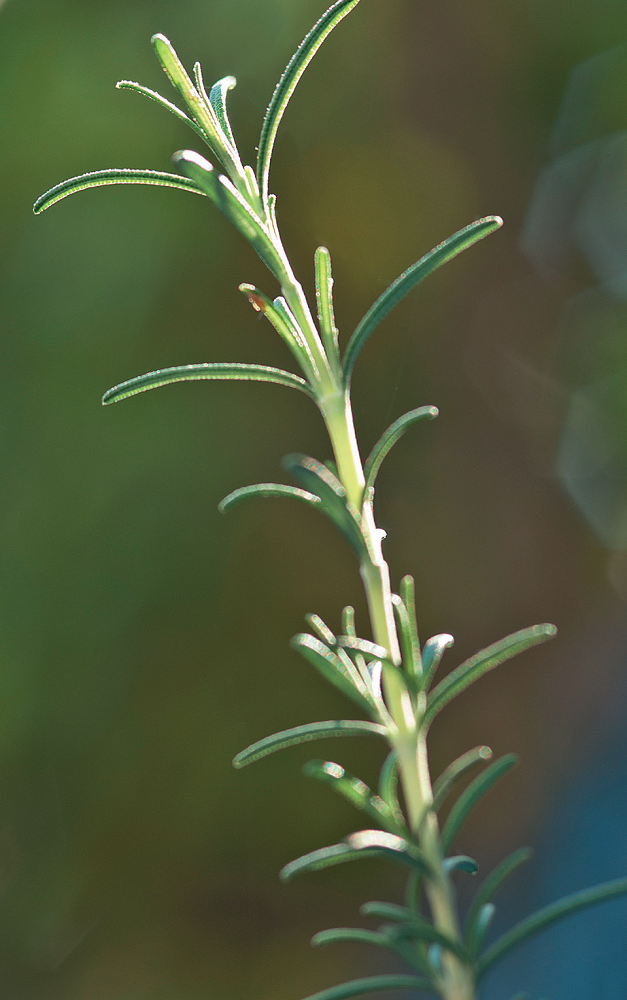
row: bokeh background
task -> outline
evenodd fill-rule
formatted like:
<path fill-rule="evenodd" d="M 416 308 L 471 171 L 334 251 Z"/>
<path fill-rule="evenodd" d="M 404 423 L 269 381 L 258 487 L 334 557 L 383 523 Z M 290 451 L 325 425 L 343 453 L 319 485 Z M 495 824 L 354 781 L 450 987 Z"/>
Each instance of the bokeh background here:
<path fill-rule="evenodd" d="M 342 604 L 354 603 L 363 634 L 367 629 L 356 563 L 325 521 L 287 501 L 255 502 L 222 519 L 215 506 L 240 484 L 281 478 L 280 457 L 293 450 L 329 457 L 321 420 L 306 399 L 277 386 L 196 383 L 169 387 L 102 410 L 101 392 L 125 378 L 171 364 L 234 360 L 289 366 L 282 343 L 236 290 L 242 280 L 274 290 L 258 259 L 208 203 L 176 191 L 119 187 L 82 193 L 34 219 L 30 205 L 41 192 L 66 177 L 107 166 L 168 168 L 172 151 L 199 143 L 178 121 L 138 95 L 114 90 L 116 80 L 130 77 L 171 96 L 148 42 L 155 30 L 170 36 L 187 66 L 200 58 L 208 82 L 233 72 L 232 117 L 244 156 L 252 160 L 262 114 L 283 65 L 325 5 L 315 0 L 6 0 L 0 7 L 0 486 L 0 991 L 10 1000 L 292 1000 L 351 976 L 393 968 L 389 959 L 355 947 L 313 952 L 307 938 L 322 927 L 352 922 L 365 898 L 399 898 L 400 874 L 372 861 L 279 885 L 276 872 L 288 860 L 357 828 L 350 808 L 299 774 L 305 758 L 326 754 L 374 781 L 380 749 L 358 740 L 293 750 L 236 773 L 229 762 L 241 747 L 279 728 L 347 713 L 345 704 L 286 645 L 311 610 L 337 628 Z M 282 125 L 271 176 L 286 244 L 308 293 L 313 289 L 313 249 L 323 242 L 333 253 L 338 321 L 344 339 L 383 287 L 423 253 L 474 218 L 499 212 L 506 227 L 430 278 L 384 324 L 363 352 L 354 381 L 355 418 L 364 449 L 406 408 L 438 404 L 441 418 L 404 438 L 381 472 L 377 501 L 393 575 L 416 574 L 422 637 L 446 630 L 457 636 L 447 667 L 509 631 L 548 619 L 559 625 L 559 639 L 509 665 L 464 696 L 432 734 L 435 769 L 477 742 L 521 754 L 522 764 L 468 825 L 458 845 L 488 867 L 522 842 L 535 845 L 538 858 L 503 897 L 503 921 L 566 892 L 627 872 L 627 11 L 614 0 L 474 0 L 364 0 L 327 41 L 299 86 Z M 484 997 L 505 1000 L 519 987 L 552 1000 L 623 1000 L 627 989 L 627 907 L 616 903 L 519 952 L 486 986 Z"/>

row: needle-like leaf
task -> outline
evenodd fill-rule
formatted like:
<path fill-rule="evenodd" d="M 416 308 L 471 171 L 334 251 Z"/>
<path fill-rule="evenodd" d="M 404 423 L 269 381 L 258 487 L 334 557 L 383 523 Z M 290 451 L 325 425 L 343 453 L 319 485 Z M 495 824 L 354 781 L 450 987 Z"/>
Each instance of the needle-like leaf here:
<path fill-rule="evenodd" d="M 228 495 L 219 503 L 218 510 L 223 513 L 227 512 L 244 500 L 254 497 L 289 497 L 300 501 L 312 506 L 320 506 L 319 498 L 305 491 L 284 484 L 262 483 L 239 488 Z"/>
<path fill-rule="evenodd" d="M 258 183 L 264 206 L 268 201 L 268 181 L 271 158 L 274 144 L 279 125 L 289 101 L 305 69 L 323 42 L 336 25 L 356 6 L 359 0 L 338 0 L 322 16 L 303 40 L 289 62 L 278 82 L 265 115 L 258 145 L 257 170 Z"/>
<path fill-rule="evenodd" d="M 323 344 L 332 367 L 336 375 L 340 375 L 341 367 L 339 345 L 338 339 L 339 333 L 335 323 L 332 288 L 333 284 L 330 253 L 326 247 L 318 247 L 315 253 L 315 273 L 317 310 Z"/>
<path fill-rule="evenodd" d="M 445 852 L 449 850 L 463 824 L 472 810 L 495 783 L 499 780 L 514 766 L 519 762 L 516 754 L 507 754 L 495 761 L 484 770 L 464 791 L 451 809 L 442 833 L 442 847 Z"/>
<path fill-rule="evenodd" d="M 309 348 L 289 311 L 283 298 L 279 297 L 273 301 L 261 291 L 252 284 L 242 283 L 238 289 L 245 295 L 255 311 L 263 313 L 279 334 L 297 360 L 303 370 L 308 377 L 315 375 L 317 369 Z"/>
<path fill-rule="evenodd" d="M 406 825 L 405 817 L 400 805 L 398 793 L 398 758 L 396 750 L 391 750 L 387 756 L 381 769 L 380 773 L 378 789 L 380 797 L 384 800 L 391 810 L 394 817 L 399 825 Z"/>
<path fill-rule="evenodd" d="M 241 768 L 279 750 L 302 743 L 324 738 L 348 736 L 369 736 L 374 735 L 387 739 L 388 733 L 384 726 L 362 720 L 334 720 L 322 722 L 311 723 L 295 727 L 264 738 L 251 745 L 237 754 L 233 760 L 233 767 Z"/>
<path fill-rule="evenodd" d="M 474 959 L 482 947 L 496 911 L 496 907 L 491 903 L 486 903 L 480 908 L 474 921 L 472 928 L 466 941 L 469 953 Z"/>
<path fill-rule="evenodd" d="M 533 852 L 528 848 L 522 848 L 515 851 L 501 862 L 488 876 L 478 890 L 468 912 L 464 928 L 464 938 L 469 946 L 475 934 L 475 926 L 484 907 L 489 903 L 504 881 L 531 858 Z"/>
<path fill-rule="evenodd" d="M 193 380 L 237 380 L 270 382 L 297 389 L 311 397 L 312 393 L 305 381 L 292 373 L 266 366 L 240 363 L 206 363 L 174 367 L 150 372 L 126 381 L 106 391 L 102 399 L 103 404 L 109 404 L 151 389 L 178 381 Z"/>
<path fill-rule="evenodd" d="M 458 780 L 470 769 L 478 764 L 490 761 L 492 757 L 492 750 L 486 746 L 479 746 L 467 752 L 451 763 L 442 773 L 434 783 L 433 788 L 433 810 L 438 811 Z"/>
<path fill-rule="evenodd" d="M 356 360 L 364 344 L 379 324 L 389 313 L 417 284 L 442 265 L 482 238 L 493 232 L 502 225 L 501 217 L 491 216 L 476 221 L 453 235 L 433 249 L 405 271 L 386 289 L 364 316 L 351 336 L 344 356 L 343 365 L 347 386 L 350 382 Z"/>
<path fill-rule="evenodd" d="M 433 984 L 428 978 L 397 974 L 395 975 L 379 975 L 351 981 L 318 992 L 304 999 L 307 1000 L 347 1000 L 352 997 L 377 992 L 392 990 L 411 990 L 432 993 L 434 988 Z"/>
<path fill-rule="evenodd" d="M 275 277 L 280 275 L 283 265 L 264 225 L 231 181 L 223 175 L 219 174 L 207 160 L 195 151 L 183 150 L 174 154 L 173 161 L 177 167 L 201 189 L 248 241 Z"/>
<path fill-rule="evenodd" d="M 352 942 L 363 943 L 385 948 L 390 948 L 390 942 L 387 936 L 381 933 L 361 928 L 338 927 L 318 932 L 312 937 L 310 942 L 313 947 L 322 947 L 334 943 L 339 943 Z"/>
<path fill-rule="evenodd" d="M 364 830 L 348 836 L 340 843 L 316 850 L 291 862 L 280 871 L 280 878 L 284 881 L 288 881 L 295 875 L 305 872 L 319 870 L 342 863 L 367 858 L 387 858 L 408 867 L 424 872 L 428 870 L 428 864 L 419 849 L 403 838 L 396 835 L 378 830 Z"/>
<path fill-rule="evenodd" d="M 444 652 L 454 644 L 454 636 L 445 633 L 436 635 L 427 640 L 422 650 L 423 675 L 422 682 L 422 687 L 424 691 L 428 691 L 431 685 L 434 676 L 440 663 Z"/>
<path fill-rule="evenodd" d="M 361 906 L 359 911 L 362 916 L 372 916 L 396 922 L 403 922 L 413 920 L 413 915 L 409 909 L 392 903 L 375 901 L 370 901 L 365 903 Z"/>
<path fill-rule="evenodd" d="M 554 903 L 547 906 L 521 921 L 486 950 L 477 963 L 477 978 L 482 977 L 494 964 L 515 947 L 544 930 L 553 924 L 581 910 L 627 894 L 627 878 L 622 878 L 574 893 Z"/>
<path fill-rule="evenodd" d="M 359 705 L 362 710 L 368 714 L 373 715 L 373 704 L 372 697 L 358 671 L 350 661 L 346 662 L 320 640 L 308 634 L 299 634 L 292 638 L 289 644 L 314 666 L 322 676 Z"/>
<path fill-rule="evenodd" d="M 467 874 L 476 874 L 479 868 L 478 864 L 476 860 L 466 855 L 458 855 L 445 858 L 441 865 L 448 874 L 454 871 L 461 871 Z"/>
<path fill-rule="evenodd" d="M 187 115 L 177 106 L 158 93 L 136 82 L 125 80 L 121 80 L 116 83 L 116 89 L 133 91 L 141 94 L 149 98 L 165 108 L 190 127 L 206 142 L 205 133 L 195 120 Z"/>
<path fill-rule="evenodd" d="M 535 645 L 542 643 L 555 636 L 557 631 L 553 624 L 539 624 L 519 631 L 508 636 L 474 655 L 445 677 L 434 689 L 429 697 L 427 711 L 425 715 L 425 725 L 428 726 L 436 715 L 453 699 L 469 687 L 472 683 L 497 666 L 521 652 Z"/>
<path fill-rule="evenodd" d="M 357 808 L 363 811 L 389 832 L 406 835 L 407 831 L 404 824 L 400 828 L 389 806 L 360 779 L 348 773 L 341 765 L 329 761 L 313 760 L 307 762 L 303 767 L 303 773 L 308 776 L 328 785 L 338 794 L 346 799 Z"/>
<path fill-rule="evenodd" d="M 336 476 L 326 466 L 309 456 L 298 454 L 290 454 L 283 459 L 284 468 L 292 474 L 304 488 L 320 496 L 324 510 L 349 541 L 359 558 L 367 555 L 366 543 L 361 532 L 359 511 L 348 501 L 345 488 Z"/>
<path fill-rule="evenodd" d="M 390 425 L 375 445 L 365 463 L 364 471 L 366 482 L 365 489 L 370 497 L 374 489 L 375 481 L 382 463 L 393 446 L 411 425 L 425 419 L 433 419 L 438 416 L 438 409 L 433 406 L 424 406 L 406 413 Z"/>
<path fill-rule="evenodd" d="M 227 142 L 231 145 L 233 152 L 237 155 L 237 147 L 226 109 L 226 96 L 229 91 L 235 88 L 237 82 L 235 77 L 231 76 L 226 76 L 215 83 L 211 89 L 209 96 L 209 101 Z"/>
<path fill-rule="evenodd" d="M 202 195 L 206 194 L 193 180 L 179 175 L 145 169 L 123 168 L 112 168 L 87 173 L 66 180 L 56 185 L 40 196 L 33 205 L 33 214 L 39 214 L 59 201 L 72 194 L 95 187 L 119 184 L 138 184 L 171 187 Z"/>

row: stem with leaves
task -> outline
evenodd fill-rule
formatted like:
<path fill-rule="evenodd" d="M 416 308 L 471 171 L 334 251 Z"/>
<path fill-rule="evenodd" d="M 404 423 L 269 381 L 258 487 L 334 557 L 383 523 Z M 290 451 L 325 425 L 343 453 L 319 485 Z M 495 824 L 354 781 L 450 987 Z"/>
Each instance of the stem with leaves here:
<path fill-rule="evenodd" d="M 227 112 L 226 97 L 237 81 L 231 76 L 218 81 L 207 94 L 200 65 L 196 63 L 191 80 L 168 39 L 158 33 L 152 40 L 157 57 L 185 108 L 132 81 L 121 81 L 117 87 L 148 96 L 191 127 L 226 173 L 192 149 L 173 154 L 178 174 L 145 169 L 103 169 L 62 182 L 40 197 L 33 208 L 37 214 L 70 194 L 101 185 L 140 184 L 169 186 L 209 198 L 253 247 L 279 285 L 280 293 L 272 299 L 250 283 L 239 286 L 255 310 L 263 312 L 291 352 L 301 374 L 261 365 L 226 362 L 199 363 L 150 372 L 115 386 L 102 397 L 105 405 L 174 381 L 200 379 L 258 380 L 278 383 L 303 392 L 317 405 L 328 431 L 335 461 L 324 464 L 303 454 L 288 455 L 283 464 L 299 486 L 265 483 L 237 489 L 219 504 L 223 512 L 252 497 L 290 497 L 324 512 L 347 539 L 357 557 L 368 604 L 372 639 L 358 637 L 352 607 L 343 610 L 341 633 L 336 635 L 317 615 L 306 616 L 312 632 L 295 636 L 291 645 L 357 706 L 365 718 L 312 723 L 264 738 L 236 755 L 236 768 L 296 743 L 338 736 L 377 736 L 389 745 L 376 793 L 333 761 L 311 760 L 304 773 L 329 785 L 367 815 L 372 826 L 285 865 L 281 878 L 362 858 L 383 856 L 409 869 L 406 906 L 371 901 L 362 907 L 362 916 L 384 919 L 376 932 L 362 928 L 337 928 L 317 934 L 311 943 L 318 946 L 338 941 L 365 941 L 391 950 L 411 967 L 412 975 L 374 976 L 331 987 L 309 1000 L 337 1000 L 387 989 L 407 989 L 434 994 L 446 1000 L 475 1000 L 477 983 L 498 959 L 525 939 L 572 912 L 627 892 L 627 878 L 573 895 L 528 918 L 486 948 L 485 941 L 494 911 L 492 896 L 530 854 L 523 849 L 504 861 L 480 886 L 462 928 L 453 881 L 457 873 L 476 873 L 474 859 L 449 853 L 466 818 L 488 790 L 517 762 L 513 754 L 490 763 L 490 748 L 477 746 L 450 764 L 432 787 L 426 741 L 432 721 L 447 704 L 476 680 L 512 656 L 555 635 L 555 627 L 546 623 L 519 631 L 475 654 L 434 685 L 435 674 L 452 635 L 436 635 L 420 645 L 416 621 L 413 579 L 407 575 L 394 595 L 374 514 L 375 483 L 381 464 L 397 440 L 414 424 L 438 416 L 435 407 L 423 406 L 401 416 L 385 432 L 362 464 L 351 409 L 351 382 L 356 360 L 369 337 L 393 308 L 430 273 L 501 226 L 496 215 L 473 222 L 433 249 L 402 273 L 379 297 L 354 329 L 342 353 L 334 317 L 330 251 L 321 246 L 315 253 L 316 309 L 312 310 L 287 258 L 277 223 L 276 200 L 269 187 L 271 157 L 279 124 L 300 77 L 322 43 L 360 0 L 337 0 L 312 28 L 290 60 L 275 89 L 262 125 L 255 170 L 242 162 Z M 487 765 L 458 796 L 442 829 L 437 814 L 459 779 L 481 765 Z M 401 806 L 397 785 L 400 780 L 405 808 Z"/>

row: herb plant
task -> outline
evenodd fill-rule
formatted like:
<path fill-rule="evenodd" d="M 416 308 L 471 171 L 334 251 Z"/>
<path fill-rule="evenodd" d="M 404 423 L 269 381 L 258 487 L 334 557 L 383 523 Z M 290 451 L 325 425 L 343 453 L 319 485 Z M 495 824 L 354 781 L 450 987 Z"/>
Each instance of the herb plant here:
<path fill-rule="evenodd" d="M 281 288 L 274 298 L 249 283 L 238 286 L 255 310 L 263 313 L 289 348 L 300 373 L 254 364 L 208 362 L 164 369 L 133 378 L 105 392 L 105 405 L 175 381 L 195 379 L 272 381 L 305 393 L 319 409 L 328 431 L 334 459 L 324 463 L 303 454 L 288 454 L 283 465 L 298 486 L 267 483 L 238 488 L 219 504 L 222 512 L 254 497 L 291 497 L 324 513 L 345 537 L 357 557 L 368 603 L 372 639 L 358 635 L 353 608 L 344 607 L 338 636 L 315 613 L 307 616 L 310 632 L 295 636 L 291 645 L 357 707 L 360 718 L 314 722 L 266 737 L 235 756 L 237 768 L 291 745 L 327 737 L 373 736 L 387 748 L 376 793 L 334 761 L 310 760 L 304 771 L 350 801 L 363 814 L 367 827 L 293 861 L 282 870 L 281 878 L 379 855 L 404 866 L 408 875 L 404 904 L 370 901 L 360 909 L 363 917 L 380 921 L 378 928 L 335 928 L 315 934 L 313 945 L 355 940 L 392 950 L 412 971 L 362 978 L 321 991 L 314 1000 L 336 1000 L 383 990 L 413 990 L 452 1000 L 474 1000 L 481 979 L 508 951 L 558 920 L 595 903 L 627 893 L 627 878 L 576 893 L 530 916 L 495 941 L 485 944 L 495 909 L 492 899 L 508 876 L 527 861 L 531 852 L 523 848 L 510 855 L 482 882 L 462 922 L 456 902 L 454 879 L 478 871 L 474 859 L 453 852 L 462 825 L 486 792 L 517 763 L 512 753 L 493 761 L 489 747 L 475 747 L 450 764 L 432 783 L 426 743 L 431 723 L 447 705 L 483 675 L 520 652 L 554 636 L 556 628 L 544 623 L 516 632 L 478 652 L 436 682 L 436 672 L 454 637 L 444 633 L 419 643 L 412 576 L 405 576 L 394 594 L 382 548 L 384 533 L 375 524 L 374 503 L 377 474 L 390 449 L 411 426 L 438 416 L 434 406 L 422 406 L 402 415 L 385 432 L 362 463 L 351 410 L 351 378 L 362 348 L 383 319 L 422 279 L 503 224 L 497 216 L 482 218 L 451 236 L 403 272 L 366 312 L 341 351 L 334 315 L 330 253 L 322 246 L 315 251 L 316 304 L 312 309 L 286 255 L 277 222 L 276 199 L 269 186 L 272 152 L 282 116 L 300 78 L 323 41 L 360 0 L 337 0 L 306 36 L 280 77 L 263 121 L 255 170 L 242 161 L 227 114 L 226 95 L 236 85 L 233 77 L 222 78 L 207 92 L 199 62 L 190 78 L 168 39 L 159 33 L 151 40 L 158 58 L 186 110 L 140 84 L 124 80 L 116 86 L 146 95 L 185 122 L 210 149 L 215 166 L 194 150 L 179 151 L 172 157 L 179 174 L 143 169 L 104 169 L 62 182 L 40 197 L 33 208 L 37 214 L 72 193 L 100 185 L 143 184 L 175 187 L 209 198 L 250 243 Z M 438 815 L 460 779 L 474 770 L 479 772 L 455 800 L 443 825 Z"/>

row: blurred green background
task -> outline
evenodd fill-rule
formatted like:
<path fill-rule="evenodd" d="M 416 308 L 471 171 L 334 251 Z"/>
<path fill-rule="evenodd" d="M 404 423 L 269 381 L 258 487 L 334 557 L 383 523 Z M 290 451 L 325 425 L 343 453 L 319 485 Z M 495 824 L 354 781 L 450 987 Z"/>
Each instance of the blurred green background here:
<path fill-rule="evenodd" d="M 205 361 L 250 361 L 289 367 L 283 344 L 236 290 L 242 280 L 274 290 L 258 258 L 208 203 L 176 191 L 122 187 L 79 194 L 35 219 L 30 206 L 44 189 L 80 172 L 118 165 L 168 170 L 172 151 L 199 147 L 196 137 L 154 104 L 113 87 L 128 78 L 173 96 L 148 44 L 156 30 L 169 35 L 187 67 L 200 58 L 207 83 L 233 73 L 232 117 L 243 155 L 251 161 L 266 103 L 289 55 L 325 6 L 315 0 L 7 0 L 0 7 L 0 484 L 0 991 L 10 998 L 291 1000 L 358 973 L 387 969 L 386 958 L 348 948 L 312 953 L 307 937 L 320 928 L 352 921 L 365 898 L 397 898 L 402 877 L 370 861 L 280 886 L 276 871 L 290 859 L 357 828 L 349 807 L 299 776 L 303 760 L 326 753 L 373 781 L 380 749 L 357 740 L 292 750 L 237 773 L 229 765 L 234 752 L 275 729 L 352 712 L 286 645 L 311 610 L 337 628 L 342 604 L 354 603 L 363 635 L 366 613 L 354 558 L 325 521 L 287 501 L 254 502 L 221 519 L 216 503 L 238 485 L 281 478 L 280 457 L 291 450 L 329 457 L 321 421 L 308 400 L 277 386 L 197 383 L 173 386 L 102 410 L 101 392 L 126 378 L 164 366 Z M 333 253 L 337 318 L 343 339 L 389 281 L 431 247 L 482 214 L 501 213 L 506 228 L 443 269 L 403 303 L 363 351 L 354 381 L 355 417 L 364 450 L 406 408 L 436 403 L 442 416 L 404 438 L 381 472 L 377 503 L 394 579 L 415 573 L 422 636 L 447 630 L 457 636 L 447 667 L 512 630 L 541 621 L 556 621 L 561 637 L 466 694 L 432 735 L 435 769 L 477 742 L 522 753 L 523 764 L 467 830 L 459 847 L 487 864 L 521 842 L 535 841 L 559 790 L 621 721 L 627 530 L 627 315 L 621 275 L 627 271 L 627 169 L 620 145 L 627 125 L 626 6 L 609 1 L 364 0 L 324 45 L 301 82 L 280 129 L 271 181 L 288 252 L 309 294 L 313 288 L 313 249 L 323 242 Z"/>

